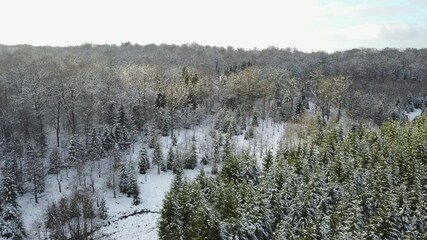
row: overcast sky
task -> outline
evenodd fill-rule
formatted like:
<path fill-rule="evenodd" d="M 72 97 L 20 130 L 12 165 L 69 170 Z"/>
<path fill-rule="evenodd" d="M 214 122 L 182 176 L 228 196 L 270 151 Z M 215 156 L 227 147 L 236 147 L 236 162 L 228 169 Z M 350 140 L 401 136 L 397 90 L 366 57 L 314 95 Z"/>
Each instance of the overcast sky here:
<path fill-rule="evenodd" d="M 279 0 L 163 0 L 119 0 L 115 1 L 97 0 L 0 0 L 0 44 L 23 44 L 60 46 L 79 45 L 83 43 L 108 44 L 119 44 L 126 41 L 143 45 L 153 43 L 182 44 L 196 42 L 203 45 L 240 47 L 247 49 L 261 49 L 271 46 L 283 48 L 292 47 L 308 52 L 321 50 L 332 51 L 363 47 L 427 48 L 427 0 L 297 0 L 293 1 Z"/>

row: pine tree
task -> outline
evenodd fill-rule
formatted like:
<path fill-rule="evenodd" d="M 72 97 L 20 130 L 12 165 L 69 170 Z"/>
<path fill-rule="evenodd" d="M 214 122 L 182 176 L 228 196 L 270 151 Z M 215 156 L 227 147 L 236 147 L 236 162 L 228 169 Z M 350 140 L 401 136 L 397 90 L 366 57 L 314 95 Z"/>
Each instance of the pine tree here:
<path fill-rule="evenodd" d="M 255 112 L 253 113 L 252 126 L 253 127 L 258 127 L 259 125 L 258 114 L 259 113 Z"/>
<path fill-rule="evenodd" d="M 179 154 L 176 150 L 175 155 L 175 159 L 172 170 L 175 175 L 180 176 L 183 174 L 183 160 L 182 160 L 183 158 L 181 154 Z"/>
<path fill-rule="evenodd" d="M 263 171 L 265 172 L 269 172 L 271 167 L 273 163 L 273 156 L 271 150 L 268 150 L 267 155 L 263 160 Z"/>
<path fill-rule="evenodd" d="M 130 125 L 123 105 L 121 104 L 118 109 L 115 124 L 113 130 L 114 138 L 115 142 L 121 147 L 119 148 L 123 150 L 128 148 L 130 144 Z"/>
<path fill-rule="evenodd" d="M 103 197 L 100 201 L 98 209 L 98 215 L 100 219 L 105 220 L 107 219 L 108 215 L 108 210 L 106 206 L 106 202 L 104 198 Z"/>
<path fill-rule="evenodd" d="M 104 135 L 102 146 L 103 146 L 105 152 L 109 152 L 109 151 L 113 150 L 115 144 L 114 142 L 113 133 L 111 131 L 105 130 Z"/>
<path fill-rule="evenodd" d="M 156 142 L 154 149 L 153 156 L 153 164 L 159 165 L 158 166 L 158 174 L 160 174 L 160 170 L 162 171 L 166 171 L 166 164 L 164 159 L 163 154 L 161 150 L 160 145 Z"/>
<path fill-rule="evenodd" d="M 248 131 L 245 132 L 245 134 L 244 139 L 247 140 L 254 138 L 254 128 L 251 126 Z"/>
<path fill-rule="evenodd" d="M 158 230 L 160 239 L 178 240 L 183 239 L 180 236 L 180 229 L 179 231 L 180 226 L 177 214 L 178 214 L 176 203 L 175 191 L 171 190 L 171 191 L 167 193 L 163 201 L 160 219 L 159 226 Z M 177 185 L 174 182 L 173 185 Z"/>
<path fill-rule="evenodd" d="M 169 127 L 169 121 L 164 115 L 161 119 L 160 126 L 160 131 L 161 135 L 165 137 L 169 135 L 170 128 Z"/>
<path fill-rule="evenodd" d="M 172 170 L 174 163 L 175 158 L 173 149 L 174 148 L 170 147 L 168 153 L 167 162 L 166 164 L 167 170 Z"/>
<path fill-rule="evenodd" d="M 151 136 L 149 144 L 149 148 L 155 148 L 155 146 L 157 142 L 157 134 L 156 130 L 153 129 L 151 132 L 151 133 L 150 137 Z"/>
<path fill-rule="evenodd" d="M 130 195 L 129 194 L 130 186 L 130 175 L 128 170 L 124 164 L 121 166 L 120 173 L 119 188 L 121 193 Z"/>
<path fill-rule="evenodd" d="M 296 115 L 298 116 L 302 115 L 305 111 L 305 107 L 304 98 L 303 100 L 302 95 L 299 99 L 298 97 L 298 100 L 296 108 Z"/>
<path fill-rule="evenodd" d="M 214 138 L 213 149 L 213 163 L 211 171 L 212 174 L 217 174 L 218 172 L 218 165 L 220 161 L 220 146 L 218 137 L 216 137 Z"/>
<path fill-rule="evenodd" d="M 130 178 L 130 186 L 128 194 L 128 197 L 132 197 L 133 199 L 133 205 L 139 205 L 140 201 L 139 194 L 140 196 L 140 190 L 136 179 L 134 175 L 131 175 Z"/>
<path fill-rule="evenodd" d="M 190 152 L 185 159 L 184 168 L 187 169 L 194 169 L 197 165 L 197 157 L 196 148 L 195 144 L 192 144 L 191 152 Z"/>
<path fill-rule="evenodd" d="M 163 160 L 163 156 L 159 143 L 158 145 L 157 141 L 154 147 L 153 158 L 153 164 L 159 165 Z"/>
<path fill-rule="evenodd" d="M 229 132 L 228 130 L 225 142 L 223 149 L 223 162 L 225 162 L 232 154 L 233 150 L 233 146 L 231 140 L 232 142 L 232 130 L 233 129 L 229 128 Z"/>
<path fill-rule="evenodd" d="M 89 150 L 94 161 L 99 160 L 102 156 L 103 158 L 102 149 L 102 142 L 99 135 L 97 133 L 95 127 L 92 131 L 91 135 L 90 144 L 90 150 Z"/>
<path fill-rule="evenodd" d="M 172 146 L 177 146 L 177 138 L 175 134 L 173 134 L 172 139 Z"/>
<path fill-rule="evenodd" d="M 75 135 L 73 135 L 70 140 L 70 143 L 68 149 L 69 162 L 73 165 L 75 164 L 77 160 L 76 161 L 77 155 L 77 139 Z"/>
<path fill-rule="evenodd" d="M 146 172 L 150 167 L 149 159 L 148 158 L 146 149 L 143 147 L 140 152 L 140 156 L 138 166 L 139 164 L 139 170 L 140 174 L 146 174 Z"/>
<path fill-rule="evenodd" d="M 3 173 L 3 181 L 2 179 L 3 187 L 2 192 L 1 215 L 0 223 L 1 237 L 8 239 L 25 239 L 26 235 L 21 217 L 21 213 L 17 201 L 17 191 L 16 187 L 15 176 L 16 172 L 13 171 L 13 165 L 14 167 L 13 159 L 8 158 L 4 160 Z"/>
<path fill-rule="evenodd" d="M 61 159 L 60 155 L 59 150 L 58 148 L 54 148 L 51 153 L 49 159 L 50 163 L 50 167 L 48 172 L 51 174 L 56 174 L 60 171 L 61 167 Z"/>
<path fill-rule="evenodd" d="M 214 158 L 213 165 L 212 164 L 211 174 L 215 174 L 214 175 L 218 173 L 219 169 L 218 171 L 218 158 Z"/>

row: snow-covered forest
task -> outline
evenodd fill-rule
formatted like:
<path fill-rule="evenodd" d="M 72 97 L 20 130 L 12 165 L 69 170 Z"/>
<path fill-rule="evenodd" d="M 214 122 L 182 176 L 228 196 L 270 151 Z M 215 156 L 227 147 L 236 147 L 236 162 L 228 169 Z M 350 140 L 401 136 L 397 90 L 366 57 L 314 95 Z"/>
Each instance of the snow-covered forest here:
<path fill-rule="evenodd" d="M 427 238 L 427 56 L 427 49 L 355 49 L 331 53 L 321 52 L 304 53 L 294 49 L 268 48 L 260 51 L 196 45 L 139 45 L 126 42 L 120 46 L 87 44 L 71 47 L 0 46 L 0 155 L 1 159 L 0 236 L 6 239 L 385 239 L 423 239 Z"/>

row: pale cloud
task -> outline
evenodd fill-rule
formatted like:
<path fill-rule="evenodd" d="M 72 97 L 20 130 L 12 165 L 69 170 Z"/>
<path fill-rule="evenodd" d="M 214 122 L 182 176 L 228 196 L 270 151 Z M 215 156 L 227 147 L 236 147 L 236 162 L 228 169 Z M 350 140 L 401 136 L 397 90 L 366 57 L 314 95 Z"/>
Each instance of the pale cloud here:
<path fill-rule="evenodd" d="M 407 13 L 415 11 L 415 9 L 409 6 L 395 5 L 390 5 L 374 6 L 366 4 L 356 4 L 352 5 L 340 3 L 332 3 L 326 5 L 322 7 L 323 13 L 325 15 L 350 16 L 357 17 L 376 16 L 374 17 L 383 16 L 391 16 L 393 15 Z"/>
<path fill-rule="evenodd" d="M 55 0 L 16 0 L 1 4 L 3 12 L 0 16 L 0 44 L 14 44 L 27 43 L 37 45 L 52 45 L 56 46 L 77 45 L 87 42 L 99 44 L 119 44 L 126 41 L 143 44 L 156 43 L 180 44 L 196 42 L 203 45 L 230 46 L 250 49 L 255 47 L 261 49 L 269 46 L 294 47 L 304 51 L 346 49 L 360 46 L 361 42 L 376 40 L 379 47 L 386 47 L 392 43 L 396 45 L 402 40 L 402 47 L 409 47 L 403 41 L 408 42 L 408 38 L 416 38 L 413 47 L 426 47 L 425 30 L 416 27 L 399 18 L 392 23 L 386 22 L 375 22 L 368 16 L 398 16 L 418 11 L 415 5 L 405 6 L 389 5 L 385 4 L 380 7 L 368 4 L 349 4 L 335 3 L 323 4 L 317 0 L 267 0 L 263 1 L 249 0 L 220 0 L 214 1 L 190 0 L 158 0 L 154 1 L 134 0 L 109 1 L 101 0 L 77 0 L 70 2 Z"/>
<path fill-rule="evenodd" d="M 408 0 L 408 2 L 413 3 L 427 4 L 427 0 Z"/>
<path fill-rule="evenodd" d="M 336 33 L 334 37 L 350 41 L 353 40 L 378 40 L 395 41 L 407 39 L 411 38 L 416 37 L 417 30 L 413 27 L 407 24 L 365 24 L 361 25 L 352 26 L 340 29 L 336 29 Z"/>

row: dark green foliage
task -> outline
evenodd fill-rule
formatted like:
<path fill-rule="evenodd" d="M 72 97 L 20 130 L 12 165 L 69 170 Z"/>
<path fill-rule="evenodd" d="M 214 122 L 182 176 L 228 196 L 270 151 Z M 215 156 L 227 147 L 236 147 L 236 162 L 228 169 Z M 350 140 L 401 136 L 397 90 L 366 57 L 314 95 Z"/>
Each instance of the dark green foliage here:
<path fill-rule="evenodd" d="M 164 117 L 162 117 L 160 124 L 160 132 L 162 136 L 169 136 L 170 127 L 169 126 L 169 120 Z"/>
<path fill-rule="evenodd" d="M 177 146 L 177 138 L 175 134 L 173 134 L 172 139 L 172 146 Z"/>
<path fill-rule="evenodd" d="M 101 157 L 103 157 L 103 153 L 101 144 L 102 144 L 97 133 L 96 132 L 95 127 L 89 135 L 88 148 L 87 150 L 88 154 L 92 161 L 95 161 L 100 160 Z"/>
<path fill-rule="evenodd" d="M 140 175 L 141 174 L 145 174 L 148 169 L 150 169 L 150 165 L 149 160 L 148 158 L 146 149 L 143 147 L 140 152 L 140 156 L 138 164 L 139 168 Z"/>
<path fill-rule="evenodd" d="M 123 163 L 120 169 L 120 173 L 119 186 L 120 192 L 124 194 L 128 194 L 129 196 L 129 191 L 131 186 L 130 179 L 131 175 L 129 171 L 125 165 Z"/>
<path fill-rule="evenodd" d="M 271 150 L 268 150 L 266 157 L 264 157 L 263 162 L 263 171 L 266 172 L 270 171 L 270 169 L 273 163 L 273 156 Z"/>
<path fill-rule="evenodd" d="M 128 120 L 128 118 L 123 105 L 121 104 L 117 110 L 115 124 L 112 131 L 115 143 L 116 142 L 117 143 L 121 150 L 127 149 L 130 146 L 131 142 L 130 131 L 131 133 L 131 126 Z"/>
<path fill-rule="evenodd" d="M 136 129 L 140 131 L 143 130 L 144 122 L 144 111 L 143 106 L 139 105 L 136 105 L 132 106 L 131 118 L 133 123 L 136 127 Z"/>
<path fill-rule="evenodd" d="M 183 156 L 177 152 L 175 154 L 175 160 L 172 169 L 174 174 L 178 175 L 176 176 L 181 176 L 183 173 L 184 165 L 183 160 Z"/>
<path fill-rule="evenodd" d="M 296 107 L 296 115 L 298 116 L 302 115 L 305 111 L 306 107 L 305 106 L 304 100 L 301 96 L 299 99 L 298 97 L 298 101 Z"/>
<path fill-rule="evenodd" d="M 154 147 L 153 160 L 153 164 L 159 165 L 158 166 L 158 170 L 165 171 L 167 170 L 166 165 L 165 159 L 164 159 L 162 151 L 159 144 L 158 145 L 157 141 Z"/>
<path fill-rule="evenodd" d="M 25 239 L 26 235 L 22 221 L 20 207 L 17 202 L 17 189 L 15 176 L 16 172 L 14 160 L 16 159 L 6 156 L 5 155 L 5 159 L 0 159 L 3 161 L 2 172 L 2 187 L 1 191 L 2 195 L 1 197 L 0 216 L 0 237 L 7 239 Z"/>
<path fill-rule="evenodd" d="M 234 147 L 232 143 L 232 131 L 230 127 L 229 130 L 227 134 L 223 148 L 223 162 L 224 162 L 230 157 L 234 150 Z"/>
<path fill-rule="evenodd" d="M 108 216 L 108 210 L 106 206 L 106 202 L 104 198 L 101 198 L 100 203 L 99 201 L 98 213 L 98 217 L 103 220 L 106 220 Z"/>
<path fill-rule="evenodd" d="M 244 138 L 246 140 L 248 140 L 254 138 L 254 128 L 251 126 L 248 131 L 246 131 Z"/>
<path fill-rule="evenodd" d="M 253 115 L 252 122 L 251 126 L 254 127 L 258 127 L 259 125 L 258 113 L 256 112 L 254 112 Z"/>
<path fill-rule="evenodd" d="M 133 175 L 132 174 L 129 178 L 129 184 L 128 197 L 132 197 L 133 199 L 133 205 L 138 205 L 140 204 L 140 200 L 139 196 L 140 194 L 140 190 L 135 176 Z"/>
<path fill-rule="evenodd" d="M 109 151 L 113 150 L 113 149 L 115 145 L 114 139 L 113 135 L 111 131 L 106 130 L 104 133 L 104 136 L 102 144 L 103 147 L 105 152 L 109 152 Z"/>
<path fill-rule="evenodd" d="M 246 154 L 240 155 L 230 154 L 224 162 L 220 174 L 210 178 L 201 173 L 194 182 L 179 181 L 173 186 L 162 210 L 160 239 L 200 239 L 196 236 L 204 235 L 204 239 L 392 239 L 423 239 L 427 234 L 424 217 L 427 213 L 426 188 L 422 186 L 427 180 L 427 120 L 425 116 L 412 123 L 387 122 L 378 131 L 368 129 L 362 126 L 353 127 L 345 137 L 342 128 L 332 127 L 328 130 L 319 126 L 322 136 L 319 143 L 302 142 L 297 146 L 279 150 L 274 160 L 270 152 L 264 160 L 264 168 L 268 173 L 260 176 L 255 160 Z"/>
<path fill-rule="evenodd" d="M 153 164 L 160 165 L 163 161 L 163 154 L 161 150 L 160 145 L 156 142 L 155 146 L 154 144 L 153 160 Z"/>
<path fill-rule="evenodd" d="M 166 97 L 163 93 L 158 93 L 155 98 L 155 100 L 154 104 L 156 108 L 160 109 L 164 108 L 167 102 Z"/>
<path fill-rule="evenodd" d="M 173 147 L 169 148 L 167 159 L 166 166 L 167 170 L 172 170 L 175 163 L 174 164 L 175 160 L 175 157 L 174 152 L 172 148 Z"/>
<path fill-rule="evenodd" d="M 184 165 L 185 170 L 186 169 L 194 169 L 197 165 L 197 157 L 196 148 L 195 144 L 192 144 L 191 150 L 190 154 L 189 152 L 185 158 Z"/>
<path fill-rule="evenodd" d="M 48 173 L 53 174 L 57 174 L 60 170 L 62 166 L 61 159 L 60 155 L 59 150 L 58 148 L 54 148 L 51 153 L 49 157 L 50 165 Z"/>
<path fill-rule="evenodd" d="M 154 148 L 157 142 L 157 138 L 158 138 L 156 130 L 153 129 L 151 132 L 149 146 L 149 148 Z"/>
<path fill-rule="evenodd" d="M 195 185 L 176 177 L 172 185 L 170 192 L 166 194 L 161 212 L 161 217 L 159 225 L 159 235 L 160 239 L 220 239 L 220 230 L 219 221 L 211 211 L 209 211 L 209 206 L 203 205 L 205 197 L 202 192 L 200 185 Z"/>
<path fill-rule="evenodd" d="M 224 180 L 232 182 L 238 182 L 243 181 L 250 182 L 248 181 L 258 182 L 259 172 L 258 168 L 256 164 L 256 160 L 247 153 L 242 156 L 235 156 L 231 155 L 224 163 L 223 167 L 221 170 L 221 176 Z"/>

